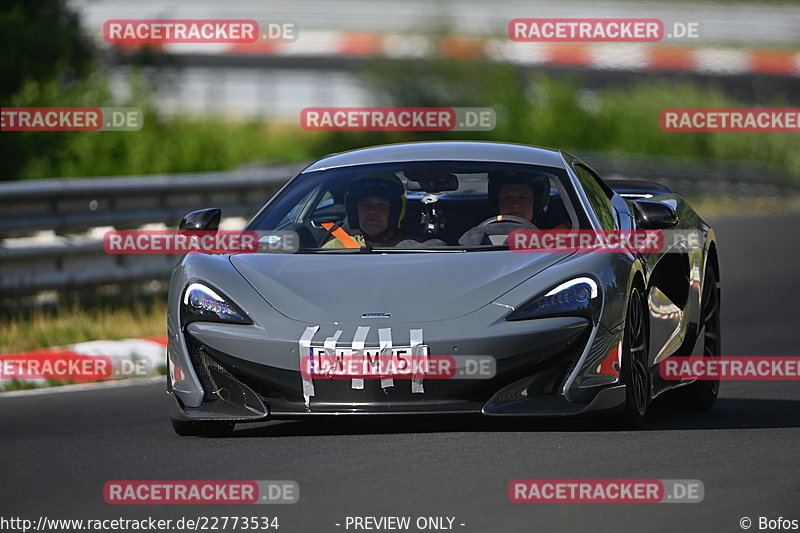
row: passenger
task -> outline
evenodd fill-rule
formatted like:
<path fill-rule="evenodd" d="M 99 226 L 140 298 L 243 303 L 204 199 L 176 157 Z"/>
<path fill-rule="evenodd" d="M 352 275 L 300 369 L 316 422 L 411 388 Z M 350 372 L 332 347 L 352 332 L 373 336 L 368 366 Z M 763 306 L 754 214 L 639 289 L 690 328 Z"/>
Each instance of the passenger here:
<path fill-rule="evenodd" d="M 349 228 L 356 234 L 350 235 L 341 228 L 337 228 L 331 232 L 332 239 L 325 243 L 321 248 L 353 248 L 368 245 L 374 247 L 394 247 L 400 242 L 410 238 L 398 232 L 405 216 L 407 202 L 405 188 L 401 180 L 392 174 L 369 174 L 355 179 L 351 182 L 345 196 L 345 207 Z"/>

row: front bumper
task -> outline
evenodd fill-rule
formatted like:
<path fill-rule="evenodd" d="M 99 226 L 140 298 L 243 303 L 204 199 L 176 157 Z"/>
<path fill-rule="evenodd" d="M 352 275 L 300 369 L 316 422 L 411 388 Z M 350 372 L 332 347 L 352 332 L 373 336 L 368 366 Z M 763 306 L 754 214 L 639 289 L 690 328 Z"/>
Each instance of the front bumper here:
<path fill-rule="evenodd" d="M 576 369 L 598 353 L 597 347 L 615 343 L 614 335 L 582 318 L 566 317 L 517 322 L 493 321 L 490 331 L 464 327 L 463 316 L 457 326 L 442 320 L 424 339 L 430 355 L 448 354 L 457 359 L 461 354 L 490 355 L 496 359 L 496 374 L 491 379 L 424 380 L 424 393 L 411 393 L 410 380 L 395 379 L 393 387 L 382 387 L 379 379 L 364 379 L 363 389 L 354 389 L 350 379 L 313 379 L 314 395 L 307 399 L 303 395 L 298 339 L 305 326 L 293 321 L 292 330 L 275 328 L 269 334 L 257 325 L 249 326 L 193 322 L 181 331 L 170 331 L 168 387 L 171 415 L 176 420 L 219 420 L 249 422 L 331 415 L 426 415 L 479 414 L 490 416 L 557 416 L 612 412 L 618 410 L 625 402 L 625 386 L 607 376 L 575 380 Z M 320 326 L 315 338 L 324 339 L 334 335 L 337 330 L 355 330 L 355 326 L 329 324 Z M 407 331 L 415 326 L 392 324 L 392 332 Z M 367 346 L 378 344 L 376 327 L 375 338 L 367 337 Z M 474 336 L 465 339 L 462 331 L 476 331 Z M 276 335 L 274 331 L 288 332 L 287 336 Z"/>

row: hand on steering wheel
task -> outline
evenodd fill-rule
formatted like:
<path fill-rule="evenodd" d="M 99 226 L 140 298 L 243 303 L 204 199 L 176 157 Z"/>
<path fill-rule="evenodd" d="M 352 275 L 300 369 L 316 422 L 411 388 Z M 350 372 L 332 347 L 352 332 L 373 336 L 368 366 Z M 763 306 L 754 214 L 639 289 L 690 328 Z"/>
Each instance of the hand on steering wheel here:
<path fill-rule="evenodd" d="M 519 224 L 525 228 L 523 229 L 537 229 L 537 226 L 531 222 L 521 217 L 510 215 L 498 215 L 489 218 L 480 223 L 477 227 L 481 227 L 496 223 L 512 223 Z"/>

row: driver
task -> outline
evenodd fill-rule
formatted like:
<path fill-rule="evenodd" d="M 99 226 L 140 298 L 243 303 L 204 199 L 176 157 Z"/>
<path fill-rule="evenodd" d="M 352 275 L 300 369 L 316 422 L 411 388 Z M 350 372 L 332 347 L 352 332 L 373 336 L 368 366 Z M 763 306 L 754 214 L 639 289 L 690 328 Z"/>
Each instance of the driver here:
<path fill-rule="evenodd" d="M 516 216 L 532 222 L 535 218 L 533 210 L 534 200 L 534 193 L 532 185 L 525 183 L 506 182 L 499 187 L 497 203 L 500 214 L 505 215 Z"/>
<path fill-rule="evenodd" d="M 410 238 L 399 233 L 399 228 L 405 216 L 407 203 L 405 188 L 401 180 L 393 174 L 368 174 L 357 177 L 349 184 L 345 197 L 345 206 L 349 228 L 356 233 L 352 236 L 340 228 L 331 231 L 332 239 L 325 243 L 321 248 L 353 248 L 368 245 L 374 247 L 394 247 L 400 242 Z"/>
<path fill-rule="evenodd" d="M 466 246 L 487 245 L 504 245 L 510 232 L 516 229 L 567 229 L 571 226 L 564 223 L 560 216 L 556 215 L 559 220 L 554 223 L 546 219 L 554 217 L 546 209 L 550 196 L 550 181 L 548 177 L 538 174 L 515 172 L 490 172 L 488 178 L 488 196 L 490 205 L 496 209 L 499 214 L 486 220 L 464 233 L 459 240 L 459 244 Z"/>
<path fill-rule="evenodd" d="M 548 213 L 546 207 L 548 203 L 550 186 L 549 179 L 543 176 L 533 176 L 513 172 L 496 175 L 490 175 L 488 189 L 490 202 L 497 207 L 500 216 L 515 216 L 535 224 L 540 229 L 569 229 L 572 225 L 562 220 L 556 221 L 546 221 Z"/>

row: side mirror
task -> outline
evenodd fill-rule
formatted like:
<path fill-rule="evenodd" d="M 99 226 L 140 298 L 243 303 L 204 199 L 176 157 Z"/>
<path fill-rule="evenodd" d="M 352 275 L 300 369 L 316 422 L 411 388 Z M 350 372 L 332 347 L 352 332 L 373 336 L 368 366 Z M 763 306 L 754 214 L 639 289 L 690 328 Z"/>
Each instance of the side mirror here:
<path fill-rule="evenodd" d="M 222 211 L 218 208 L 210 208 L 191 212 L 184 216 L 181 221 L 179 227 L 179 231 L 198 231 L 202 230 L 209 231 L 216 231 L 219 227 Z"/>
<path fill-rule="evenodd" d="M 642 199 L 633 201 L 637 227 L 643 229 L 665 229 L 673 227 L 677 225 L 679 221 L 675 208 L 667 203 Z"/>

